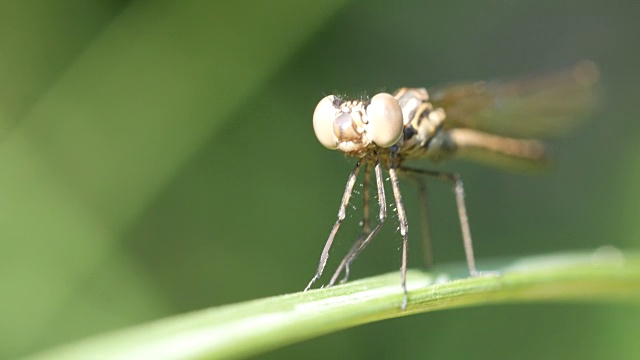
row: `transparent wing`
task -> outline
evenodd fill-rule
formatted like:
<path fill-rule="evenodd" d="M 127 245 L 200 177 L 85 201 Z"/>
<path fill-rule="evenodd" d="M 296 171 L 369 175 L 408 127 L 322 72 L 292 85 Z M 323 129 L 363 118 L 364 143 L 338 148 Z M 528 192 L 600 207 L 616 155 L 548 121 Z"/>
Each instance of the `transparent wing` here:
<path fill-rule="evenodd" d="M 580 63 L 569 69 L 552 74 L 509 81 L 481 82 L 453 85 L 435 89 L 430 91 L 430 99 L 435 107 L 441 107 L 445 110 L 446 118 L 444 124 L 446 128 L 465 128 L 483 131 L 497 135 L 524 138 L 551 137 L 564 133 L 572 128 L 594 108 L 598 98 L 597 83 L 599 75 L 596 64 L 586 61 Z"/>

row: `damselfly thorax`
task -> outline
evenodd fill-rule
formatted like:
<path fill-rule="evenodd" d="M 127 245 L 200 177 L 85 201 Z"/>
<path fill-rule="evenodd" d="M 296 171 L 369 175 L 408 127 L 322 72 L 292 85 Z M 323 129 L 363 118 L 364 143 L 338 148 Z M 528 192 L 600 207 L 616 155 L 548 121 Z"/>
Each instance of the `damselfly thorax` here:
<path fill-rule="evenodd" d="M 426 202 L 425 188 L 421 178 L 432 177 L 451 182 L 454 187 L 467 263 L 471 276 L 480 274 L 476 268 L 462 182 L 458 174 L 432 171 L 404 166 L 404 160 L 424 158 L 436 163 L 454 157 L 470 159 L 496 166 L 516 169 L 538 167 L 545 164 L 547 159 L 544 145 L 534 138 L 553 136 L 569 129 L 593 107 L 596 97 L 595 86 L 598 76 L 597 68 L 590 62 L 582 62 L 568 70 L 546 76 L 502 82 L 479 82 L 448 86 L 429 93 L 425 88 L 401 88 L 393 94 L 381 93 L 370 98 L 348 99 L 333 95 L 326 96 L 318 103 L 313 116 L 313 127 L 319 142 L 329 149 L 336 149 L 359 160 L 348 179 L 335 224 L 324 247 L 318 268 L 307 289 L 322 275 L 332 243 L 343 219 L 360 170 L 364 167 L 363 194 L 364 198 L 362 232 L 335 272 L 328 285 L 333 285 L 344 270 L 343 282 L 347 280 L 351 264 L 377 234 L 387 217 L 387 209 L 382 170 L 388 171 L 403 241 L 402 252 L 401 280 L 404 296 L 401 308 L 405 308 L 407 302 L 406 283 L 408 240 L 408 226 L 398 182 L 399 173 L 418 181 L 421 202 Z M 373 168 L 379 207 L 379 221 L 372 229 L 369 216 L 370 176 Z"/>

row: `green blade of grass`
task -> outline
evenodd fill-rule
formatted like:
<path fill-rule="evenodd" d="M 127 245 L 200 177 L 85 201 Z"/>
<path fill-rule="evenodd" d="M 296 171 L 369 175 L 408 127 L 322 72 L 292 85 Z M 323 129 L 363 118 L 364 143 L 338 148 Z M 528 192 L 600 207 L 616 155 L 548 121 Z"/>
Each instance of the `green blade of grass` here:
<path fill-rule="evenodd" d="M 502 303 L 548 301 L 567 301 L 634 302 L 640 304 L 640 255 L 604 249 L 589 253 L 570 253 L 501 261 L 481 265 L 496 270 L 479 277 L 467 278 L 465 265 L 454 265 L 442 267 L 432 272 L 410 271 L 408 275 L 409 301 L 407 311 L 401 311 L 402 292 L 399 283 L 399 272 L 369 278 L 335 287 L 272 297 L 184 314 L 59 347 L 36 355 L 32 359 L 87 359 L 98 358 L 121 359 L 164 359 L 239 358 L 257 354 L 286 345 L 369 322 L 437 310 Z"/>

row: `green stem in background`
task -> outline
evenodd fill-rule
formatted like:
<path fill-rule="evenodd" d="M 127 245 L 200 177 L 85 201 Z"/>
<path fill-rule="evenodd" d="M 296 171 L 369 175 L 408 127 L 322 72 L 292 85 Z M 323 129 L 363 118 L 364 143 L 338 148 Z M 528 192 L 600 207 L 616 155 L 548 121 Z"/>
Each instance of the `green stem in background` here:
<path fill-rule="evenodd" d="M 33 359 L 90 359 L 95 358 L 168 359 L 237 358 L 254 355 L 297 342 L 369 322 L 430 311 L 488 304 L 543 301 L 616 302 L 625 301 L 640 304 L 640 255 L 604 248 L 594 252 L 551 255 L 480 264 L 495 271 L 473 278 L 465 277 L 466 268 L 463 264 L 440 267 L 431 272 L 410 271 L 408 276 L 409 302 L 406 311 L 399 311 L 403 296 L 399 272 L 369 278 L 336 287 L 278 296 L 188 313 L 66 345 L 35 355 Z"/>

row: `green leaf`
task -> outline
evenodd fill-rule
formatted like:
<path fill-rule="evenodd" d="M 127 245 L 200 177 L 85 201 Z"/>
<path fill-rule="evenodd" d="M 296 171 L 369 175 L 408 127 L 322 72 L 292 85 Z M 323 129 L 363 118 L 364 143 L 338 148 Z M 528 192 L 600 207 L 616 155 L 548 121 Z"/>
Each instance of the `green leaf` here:
<path fill-rule="evenodd" d="M 591 253 L 572 253 L 534 257 L 483 264 L 485 268 L 489 266 L 497 271 L 472 278 L 464 277 L 467 267 L 460 265 L 444 266 L 433 272 L 410 271 L 408 275 L 409 301 L 407 311 L 401 311 L 402 292 L 399 283 L 399 273 L 386 274 L 335 287 L 273 297 L 193 312 L 93 338 L 36 355 L 31 359 L 77 359 L 106 358 L 166 359 L 235 358 L 250 356 L 290 344 L 340 330 L 375 321 L 431 311 L 499 303 L 554 301 L 640 302 L 640 256 L 636 254 L 623 254 L 614 249 L 604 248 Z"/>

